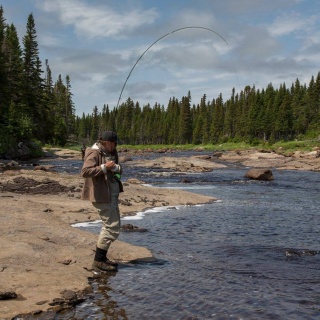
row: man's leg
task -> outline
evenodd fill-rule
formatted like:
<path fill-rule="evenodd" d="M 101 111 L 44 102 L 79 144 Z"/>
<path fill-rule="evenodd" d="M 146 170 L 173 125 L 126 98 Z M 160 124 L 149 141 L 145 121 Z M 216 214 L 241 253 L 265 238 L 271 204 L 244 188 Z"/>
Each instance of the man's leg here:
<path fill-rule="evenodd" d="M 113 263 L 107 259 L 107 252 L 112 242 L 118 238 L 120 231 L 120 216 L 118 202 L 119 191 L 118 183 L 112 183 L 111 194 L 111 203 L 93 203 L 99 214 L 102 221 L 102 227 L 98 238 L 95 259 L 94 258 L 94 264 L 100 266 L 107 267 L 104 265 L 108 265 L 108 269 L 110 265 L 114 267 L 118 264 Z M 108 271 L 112 271 L 114 270 L 105 270 Z M 95 262 L 99 262 L 99 264 L 95 263 Z"/>

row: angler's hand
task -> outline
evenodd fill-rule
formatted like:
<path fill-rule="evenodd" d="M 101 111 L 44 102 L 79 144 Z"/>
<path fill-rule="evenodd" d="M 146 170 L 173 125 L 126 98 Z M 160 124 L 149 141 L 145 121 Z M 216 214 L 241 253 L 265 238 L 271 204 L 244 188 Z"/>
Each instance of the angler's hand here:
<path fill-rule="evenodd" d="M 106 170 L 110 170 L 114 169 L 115 165 L 116 165 L 114 161 L 107 161 L 105 164 Z"/>
<path fill-rule="evenodd" d="M 119 164 L 115 164 L 113 168 L 110 170 L 115 173 L 120 173 L 121 169 L 121 166 Z"/>

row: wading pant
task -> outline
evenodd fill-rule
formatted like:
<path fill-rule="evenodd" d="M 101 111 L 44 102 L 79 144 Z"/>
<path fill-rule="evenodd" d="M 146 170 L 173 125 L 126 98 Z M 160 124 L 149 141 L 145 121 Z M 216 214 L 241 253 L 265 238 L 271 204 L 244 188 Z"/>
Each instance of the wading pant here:
<path fill-rule="evenodd" d="M 100 203 L 96 202 L 92 203 L 97 210 L 99 214 L 102 221 L 102 227 L 98 239 L 97 243 L 97 247 L 103 250 L 108 251 L 110 244 L 118 238 L 120 231 L 120 224 L 119 201 L 118 202 L 119 195 L 119 185 L 116 181 L 110 183 L 111 193 L 111 203 Z"/>

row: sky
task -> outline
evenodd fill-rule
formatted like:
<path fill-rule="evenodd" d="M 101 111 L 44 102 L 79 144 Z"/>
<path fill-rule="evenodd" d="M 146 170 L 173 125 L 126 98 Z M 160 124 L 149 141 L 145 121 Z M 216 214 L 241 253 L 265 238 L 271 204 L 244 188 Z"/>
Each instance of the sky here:
<path fill-rule="evenodd" d="M 320 0 L 131 0 L 0 0 L 7 24 L 15 24 L 21 44 L 26 31 L 27 17 L 32 13 L 34 18 L 40 58 L 44 69 L 47 59 L 55 82 L 60 74 L 63 79 L 70 77 L 76 115 L 91 114 L 95 106 L 100 112 L 105 104 L 111 109 L 131 98 L 142 106 L 148 104 L 152 107 L 157 103 L 166 107 L 170 98 L 176 97 L 179 101 L 191 91 L 192 104 L 198 104 L 205 93 L 208 101 L 217 98 L 221 92 L 224 101 L 229 99 L 233 88 L 237 94 L 248 85 L 261 90 L 271 83 L 275 88 L 284 83 L 289 86 L 298 79 L 302 84 L 310 82 L 312 76 L 316 77 L 320 69 Z"/>

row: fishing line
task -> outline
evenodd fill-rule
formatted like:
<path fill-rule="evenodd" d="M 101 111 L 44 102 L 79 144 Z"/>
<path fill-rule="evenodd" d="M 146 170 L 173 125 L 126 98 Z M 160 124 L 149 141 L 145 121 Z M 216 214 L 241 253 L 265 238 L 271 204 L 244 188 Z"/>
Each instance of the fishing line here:
<path fill-rule="evenodd" d="M 229 45 L 225 38 L 217 32 L 211 29 L 205 27 L 195 26 L 191 26 L 189 27 L 185 27 L 174 30 L 162 36 L 152 43 L 141 55 L 137 60 L 130 71 L 127 77 L 123 86 L 118 100 L 117 107 L 118 108 L 122 95 L 124 89 L 127 83 L 127 82 L 131 75 L 134 69 L 138 63 L 149 49 L 158 42 L 170 35 L 177 32 L 188 29 L 201 29 L 206 30 L 213 33 L 217 35 L 227 44 L 229 53 L 230 55 L 234 71 L 237 78 L 238 83 L 239 83 L 236 70 L 229 47 Z"/>

